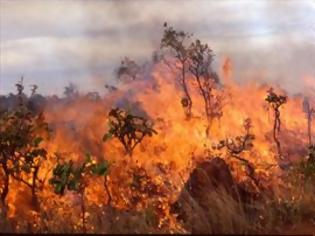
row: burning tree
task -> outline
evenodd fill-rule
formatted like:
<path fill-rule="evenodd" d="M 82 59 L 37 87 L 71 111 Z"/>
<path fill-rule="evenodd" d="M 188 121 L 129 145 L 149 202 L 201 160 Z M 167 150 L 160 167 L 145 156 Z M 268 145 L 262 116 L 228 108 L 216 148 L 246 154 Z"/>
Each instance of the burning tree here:
<path fill-rule="evenodd" d="M 259 180 L 256 178 L 254 165 L 249 161 L 245 159 L 240 156 L 243 152 L 251 150 L 253 146 L 253 142 L 256 136 L 252 134 L 250 129 L 252 128 L 251 120 L 249 119 L 245 119 L 243 125 L 245 132 L 245 134 L 241 136 L 238 136 L 234 138 L 228 138 L 225 140 L 221 140 L 219 144 L 216 148 L 221 149 L 225 147 L 229 155 L 230 156 L 242 162 L 246 167 L 246 171 L 248 176 L 253 180 L 257 187 L 258 185 L 259 187 Z"/>
<path fill-rule="evenodd" d="M 148 120 L 142 117 L 133 115 L 126 112 L 118 108 L 112 109 L 109 113 L 109 131 L 104 135 L 103 140 L 105 141 L 112 137 L 117 138 L 122 143 L 127 154 L 132 155 L 133 151 L 138 144 L 142 141 L 145 136 L 151 136 L 158 133 L 152 128 L 152 123 Z"/>
<path fill-rule="evenodd" d="M 37 115 L 29 111 L 23 102 L 22 96 L 24 88 L 22 79 L 16 86 L 18 91 L 19 104 L 18 108 L 12 111 L 1 114 L 0 121 L 0 163 L 4 177 L 4 185 L 1 194 L 1 200 L 4 205 L 9 190 L 10 178 L 14 179 L 30 188 L 32 193 L 32 200 L 33 206 L 37 207 L 37 196 L 36 192 L 42 182 L 38 176 L 39 170 L 42 163 L 46 158 L 47 153 L 45 149 L 40 147 L 40 144 L 43 140 L 42 135 L 48 135 L 48 126 L 44 119 L 43 113 Z M 31 183 L 27 180 L 31 178 Z"/>
<path fill-rule="evenodd" d="M 207 134 L 208 134 L 211 127 L 212 122 L 214 118 L 218 118 L 222 116 L 222 97 L 213 95 L 213 91 L 218 83 L 219 83 L 219 79 L 216 73 L 211 70 L 211 64 L 213 60 L 213 56 L 212 51 L 207 44 L 202 44 L 199 39 L 195 41 L 197 42 L 192 43 L 190 47 L 189 52 L 190 64 L 189 69 L 196 79 L 199 89 L 204 101 L 205 107 L 205 111 L 208 123 Z"/>
<path fill-rule="evenodd" d="M 189 60 L 188 46 L 186 46 L 186 41 L 192 36 L 182 31 L 176 31 L 173 27 L 167 26 L 167 23 L 164 23 L 164 27 L 165 27 L 163 36 L 161 40 L 161 48 L 168 48 L 180 64 L 181 66 L 181 72 L 180 83 L 184 92 L 184 96 L 181 101 L 182 105 L 185 110 L 188 120 L 191 116 L 192 110 L 191 112 L 193 102 L 189 92 L 187 83 L 186 72 L 188 66 Z"/>
<path fill-rule="evenodd" d="M 278 95 L 274 92 L 273 88 L 271 88 L 266 92 L 268 93 L 266 98 L 265 99 L 270 105 L 272 108 L 274 112 L 274 117 L 273 136 L 274 140 L 276 144 L 279 157 L 281 157 L 282 153 L 281 152 L 281 145 L 279 140 L 277 136 L 277 134 L 279 134 L 281 128 L 280 111 L 280 107 L 287 102 L 287 97 L 282 95 Z"/>
<path fill-rule="evenodd" d="M 310 147 L 312 144 L 312 124 L 313 118 L 315 115 L 315 109 L 312 107 L 311 106 L 308 98 L 305 98 L 303 102 L 303 109 L 306 114 L 308 123 L 307 128 L 309 143 Z"/>
<path fill-rule="evenodd" d="M 106 191 L 108 191 L 106 183 L 106 176 L 109 170 L 109 163 L 105 160 L 99 163 L 91 159 L 91 156 L 87 154 L 84 162 L 80 165 L 75 165 L 73 161 L 71 160 L 67 162 L 63 163 L 58 162 L 53 171 L 53 175 L 49 181 L 49 182 L 54 188 L 54 192 L 60 195 L 64 195 L 65 190 L 74 191 L 79 193 L 81 201 L 81 207 L 82 227 L 84 232 L 86 232 L 85 213 L 85 207 L 84 196 L 85 190 L 88 184 L 88 178 L 92 176 L 105 176 L 105 183 Z M 110 198 L 110 194 L 108 197 Z"/>

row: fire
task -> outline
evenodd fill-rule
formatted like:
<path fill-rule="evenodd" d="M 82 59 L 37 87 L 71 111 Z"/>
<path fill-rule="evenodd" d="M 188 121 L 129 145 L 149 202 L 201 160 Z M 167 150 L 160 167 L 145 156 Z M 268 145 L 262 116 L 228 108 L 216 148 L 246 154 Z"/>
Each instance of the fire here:
<path fill-rule="evenodd" d="M 233 161 L 223 152 L 219 153 L 212 149 L 213 145 L 224 139 L 240 135 L 244 132 L 242 125 L 245 119 L 250 118 L 252 122 L 252 131 L 255 136 L 253 150 L 243 153 L 242 157 L 254 164 L 257 171 L 266 175 L 273 184 L 278 183 L 281 170 L 278 166 L 279 160 L 276 154 L 276 148 L 272 138 L 273 114 L 265 100 L 266 92 L 270 86 L 257 83 L 253 80 L 244 84 L 240 85 L 233 80 L 232 65 L 231 60 L 227 58 L 222 65 L 222 77 L 224 85 L 215 92 L 223 96 L 224 102 L 222 117 L 215 119 L 211 127 L 209 136 L 206 134 L 207 120 L 204 113 L 204 107 L 202 98 L 195 85 L 192 77 L 188 76 L 189 88 L 193 99 L 192 118 L 187 120 L 183 111 L 181 101 L 182 93 L 177 85 L 176 73 L 171 71 L 164 63 L 156 63 L 151 71 L 150 79 L 135 80 L 123 85 L 116 91 L 109 93 L 103 99 L 92 101 L 80 96 L 69 104 L 63 104 L 47 106 L 44 114 L 47 121 L 53 128 L 53 132 L 49 140 L 43 144 L 48 151 L 48 160 L 40 171 L 40 177 L 43 179 L 50 175 L 53 167 L 56 162 L 56 153 L 61 153 L 65 158 L 79 162 L 83 160 L 85 153 L 89 152 L 98 160 L 106 159 L 112 162 L 112 169 L 109 176 L 110 187 L 115 207 L 120 208 L 129 208 L 130 194 L 128 183 L 121 180 L 127 177 L 127 166 L 131 165 L 145 168 L 150 175 L 154 177 L 159 184 L 163 185 L 162 173 L 155 167 L 160 163 L 171 166 L 170 179 L 172 186 L 168 189 L 166 198 L 161 200 L 165 209 L 169 203 L 174 201 L 196 162 L 219 155 L 233 165 Z M 135 150 L 131 158 L 126 155 L 121 144 L 115 138 L 107 142 L 102 142 L 102 137 L 108 128 L 107 115 L 111 108 L 120 103 L 116 102 L 123 97 L 128 97 L 130 104 L 130 110 L 139 109 L 154 122 L 154 127 L 158 134 L 144 140 Z M 288 102 L 281 109 L 281 115 L 282 129 L 280 138 L 283 143 L 284 155 L 286 159 L 301 158 L 302 153 L 292 153 L 292 147 L 307 147 L 307 123 L 302 105 L 304 97 L 298 96 L 289 96 Z M 99 178 L 95 180 L 89 180 L 91 184 L 86 190 L 86 197 L 89 202 L 103 207 L 109 198 L 104 191 L 103 179 Z M 10 191 L 8 199 L 10 212 L 9 217 L 14 218 L 26 204 L 21 199 L 30 194 L 26 188 L 21 187 L 15 182 L 16 189 Z M 51 187 L 46 181 L 41 198 L 48 198 L 52 201 L 64 201 L 68 204 L 79 201 L 68 192 L 66 199 L 60 199 L 51 193 Z M 246 176 L 237 168 L 234 174 L 242 182 Z M 281 88 L 274 87 L 277 92 L 285 94 Z"/>

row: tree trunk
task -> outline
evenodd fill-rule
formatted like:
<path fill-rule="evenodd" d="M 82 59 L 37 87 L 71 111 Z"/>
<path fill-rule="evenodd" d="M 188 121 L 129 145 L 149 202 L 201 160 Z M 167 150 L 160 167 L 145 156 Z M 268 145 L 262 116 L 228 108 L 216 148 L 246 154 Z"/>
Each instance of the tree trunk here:
<path fill-rule="evenodd" d="M 38 176 L 39 167 L 35 167 L 34 170 L 32 178 L 32 185 L 31 189 L 32 197 L 32 205 L 35 211 L 39 211 L 39 204 L 37 195 L 36 190 L 37 186 L 36 184 L 37 174 Z"/>
<path fill-rule="evenodd" d="M 311 127 L 312 129 L 311 125 L 312 127 L 312 115 L 311 111 L 308 115 L 308 134 L 309 144 L 311 147 L 312 143 L 312 132 Z"/>
<path fill-rule="evenodd" d="M 279 110 L 275 110 L 275 118 L 273 132 L 274 141 L 276 142 L 277 150 L 277 151 L 280 158 L 282 154 L 281 151 L 281 145 L 279 139 L 278 141 L 277 133 L 281 132 L 280 131 L 280 124 L 281 126 L 280 119 L 280 114 Z"/>

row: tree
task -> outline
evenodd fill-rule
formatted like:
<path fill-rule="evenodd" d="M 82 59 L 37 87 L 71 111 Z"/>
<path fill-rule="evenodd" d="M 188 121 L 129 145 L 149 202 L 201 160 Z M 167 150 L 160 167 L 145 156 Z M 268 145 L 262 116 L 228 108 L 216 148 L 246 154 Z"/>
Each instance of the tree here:
<path fill-rule="evenodd" d="M 9 191 L 10 177 L 16 180 L 30 188 L 32 193 L 32 200 L 33 206 L 37 207 L 37 194 L 36 192 L 39 187 L 38 185 L 42 183 L 38 176 L 39 170 L 42 163 L 46 158 L 47 153 L 45 149 L 40 147 L 40 144 L 43 140 L 43 135 L 48 135 L 48 125 L 45 121 L 43 114 L 35 114 L 29 111 L 27 107 L 23 102 L 22 96 L 24 87 L 23 85 L 23 81 L 16 84 L 18 93 L 17 95 L 19 99 L 19 106 L 14 110 L 3 113 L 0 118 L 0 163 L 4 176 L 4 185 L 1 194 L 1 201 L 5 206 L 7 195 Z M 30 175 L 31 177 L 31 182 L 28 181 Z"/>
<path fill-rule="evenodd" d="M 243 125 L 244 131 L 245 129 L 245 134 L 241 136 L 238 136 L 234 138 L 229 138 L 220 141 L 218 146 L 215 148 L 220 149 L 221 149 L 225 147 L 229 155 L 230 156 L 240 161 L 245 165 L 247 174 L 254 182 L 256 186 L 260 186 L 259 184 L 259 180 L 256 178 L 254 165 L 251 162 L 240 156 L 243 152 L 251 150 L 253 146 L 253 142 L 256 136 L 251 133 L 252 124 L 250 119 L 245 119 Z"/>
<path fill-rule="evenodd" d="M 74 99 L 78 97 L 79 93 L 76 85 L 72 83 L 68 83 L 70 84 L 64 88 L 64 95 L 69 99 Z"/>
<path fill-rule="evenodd" d="M 315 145 L 310 145 L 308 149 L 308 155 L 306 160 L 302 160 L 300 164 L 300 170 L 303 175 L 303 177 L 307 180 L 309 180 L 314 181 L 315 173 Z"/>
<path fill-rule="evenodd" d="M 207 44 L 203 44 L 199 41 L 201 40 L 197 40 L 190 45 L 189 52 L 190 64 L 189 69 L 196 79 L 199 90 L 202 96 L 204 101 L 205 111 L 208 123 L 207 134 L 209 133 L 212 124 L 213 118 L 220 118 L 222 115 L 222 97 L 213 95 L 213 91 L 218 83 L 219 83 L 219 79 L 216 73 L 211 70 L 211 64 L 213 60 L 213 56 L 212 51 Z"/>
<path fill-rule="evenodd" d="M 104 88 L 105 86 L 105 90 L 106 88 L 108 92 L 114 92 L 118 90 L 118 88 L 114 86 L 106 84 L 105 84 Z"/>
<path fill-rule="evenodd" d="M 101 98 L 98 92 L 89 92 L 86 94 L 86 98 L 91 101 L 100 101 L 101 99 Z"/>
<path fill-rule="evenodd" d="M 266 92 L 268 93 L 266 99 L 265 97 L 265 101 L 267 101 L 273 110 L 274 112 L 274 120 L 273 133 L 273 137 L 277 147 L 277 151 L 280 158 L 282 157 L 281 148 L 281 144 L 279 140 L 277 135 L 278 135 L 281 129 L 280 111 L 280 107 L 287 102 L 287 97 L 282 95 L 278 95 L 274 92 L 273 88 L 271 88 Z"/>
<path fill-rule="evenodd" d="M 313 118 L 315 115 L 315 110 L 311 105 L 308 98 L 306 97 L 303 102 L 303 109 L 306 114 L 307 119 L 308 123 L 307 129 L 308 135 L 309 144 L 311 147 L 312 143 L 312 122 Z"/>
<path fill-rule="evenodd" d="M 54 187 L 54 192 L 59 195 L 64 195 L 66 190 L 73 191 L 77 192 L 80 196 L 81 202 L 81 211 L 82 227 L 84 232 L 86 232 L 85 213 L 85 203 L 84 198 L 85 190 L 87 186 L 88 182 L 88 177 L 97 176 L 105 176 L 105 189 L 107 192 L 109 194 L 108 189 L 106 183 L 106 176 L 108 175 L 109 167 L 109 163 L 105 160 L 97 164 L 94 160 L 93 161 L 88 153 L 84 162 L 80 165 L 76 165 L 72 160 L 62 163 L 58 161 L 57 165 L 53 168 L 53 175 L 48 182 Z M 109 199 L 112 198 L 108 195 Z"/>
<path fill-rule="evenodd" d="M 35 85 L 30 86 L 32 87 L 31 90 L 31 97 L 35 95 L 38 88 L 38 86 L 34 84 Z"/>
<path fill-rule="evenodd" d="M 188 51 L 188 47 L 186 43 L 189 39 L 191 35 L 182 31 L 177 31 L 172 28 L 174 27 L 167 26 L 167 23 L 164 23 L 164 31 L 163 36 L 161 40 L 161 48 L 166 48 L 170 50 L 172 54 L 177 60 L 181 66 L 181 72 L 180 83 L 184 92 L 184 96 L 181 101 L 182 105 L 186 112 L 186 116 L 188 119 L 191 117 L 192 109 L 193 102 L 189 92 L 187 83 L 186 72 L 188 65 L 189 55 Z"/>
<path fill-rule="evenodd" d="M 121 61 L 121 65 L 118 67 L 117 72 L 117 76 L 120 81 L 128 82 L 131 81 L 136 80 L 139 76 L 139 74 L 141 70 L 140 66 L 137 65 L 135 61 L 132 60 L 127 57 L 126 57 Z"/>
<path fill-rule="evenodd" d="M 127 113 L 126 111 L 117 108 L 113 109 L 109 112 L 109 131 L 103 136 L 103 141 L 107 141 L 109 139 L 113 137 L 117 138 L 123 145 L 126 153 L 132 156 L 133 151 L 138 144 L 142 141 L 145 136 L 151 136 L 157 133 L 152 127 L 153 126 L 150 121 L 145 118 Z"/>

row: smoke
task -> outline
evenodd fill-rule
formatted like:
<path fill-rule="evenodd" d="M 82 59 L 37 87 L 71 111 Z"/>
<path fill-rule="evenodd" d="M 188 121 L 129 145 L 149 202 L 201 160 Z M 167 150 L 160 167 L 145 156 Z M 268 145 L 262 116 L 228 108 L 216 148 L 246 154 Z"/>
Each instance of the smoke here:
<path fill-rule="evenodd" d="M 12 85 L 22 73 L 30 83 L 36 83 L 44 94 L 61 94 L 65 85 L 70 81 L 75 82 L 80 90 L 104 92 L 104 85 L 115 83 L 114 71 L 123 57 L 127 56 L 141 64 L 150 59 L 153 51 L 158 48 L 162 32 L 162 26 L 165 21 L 177 28 L 193 33 L 195 37 L 207 42 L 216 54 L 215 64 L 218 70 L 223 57 L 229 56 L 232 60 L 235 78 L 239 81 L 257 79 L 277 83 L 280 79 L 285 88 L 295 93 L 303 89 L 302 80 L 303 76 L 315 76 L 313 63 L 315 53 L 314 34 L 315 10 L 314 3 L 307 1 L 272 1 L 243 1 L 239 4 L 232 1 L 166 1 L 158 0 L 149 2 L 145 1 L 59 1 L 54 1 L 2 1 L 1 6 L 2 11 L 1 18 L 1 93 L 5 94 L 14 89 Z"/>

